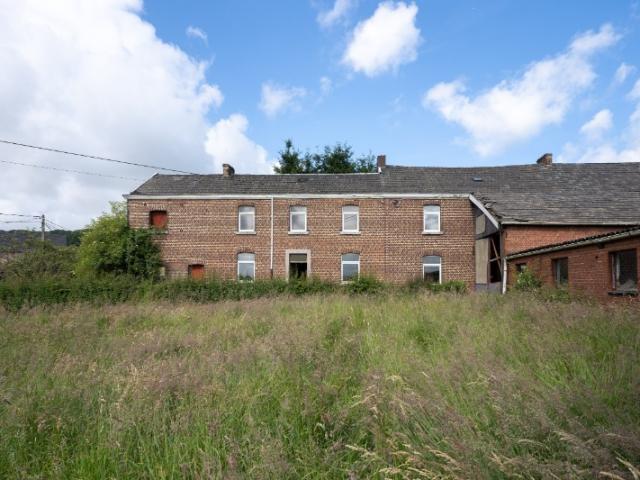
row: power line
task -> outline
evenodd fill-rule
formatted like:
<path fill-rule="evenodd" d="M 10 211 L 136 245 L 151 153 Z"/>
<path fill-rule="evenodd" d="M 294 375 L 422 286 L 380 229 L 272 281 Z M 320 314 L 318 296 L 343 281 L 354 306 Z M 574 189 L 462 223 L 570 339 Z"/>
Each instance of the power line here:
<path fill-rule="evenodd" d="M 52 221 L 47 219 L 46 222 L 48 224 L 57 228 L 57 229 L 66 230 L 67 230 L 66 228 Z"/>
<path fill-rule="evenodd" d="M 142 179 L 110 175 L 91 172 L 68 169 L 59 168 L 47 166 L 17 162 L 5 160 L 0 160 L 0 162 L 10 164 L 22 166 L 26 166 L 36 168 L 58 171 L 81 174 L 95 176 L 128 180 L 139 181 L 145 181 Z"/>
<path fill-rule="evenodd" d="M 0 215 L 7 216 L 26 217 L 41 218 L 41 215 L 28 215 L 24 214 L 8 213 L 4 213 L 0 212 Z"/>
<path fill-rule="evenodd" d="M 34 149 L 47 151 L 57 153 L 82 157 L 103 161 L 113 162 L 123 164 L 172 172 L 184 174 L 196 174 L 193 172 L 188 172 L 169 168 L 131 162 L 104 157 L 84 154 L 51 148 L 21 143 L 0 139 L 0 143 Z"/>
<path fill-rule="evenodd" d="M 0 223 L 5 224 L 25 224 L 32 223 L 38 220 L 34 218 L 33 220 L 22 220 L 4 221 L 0 221 Z"/>

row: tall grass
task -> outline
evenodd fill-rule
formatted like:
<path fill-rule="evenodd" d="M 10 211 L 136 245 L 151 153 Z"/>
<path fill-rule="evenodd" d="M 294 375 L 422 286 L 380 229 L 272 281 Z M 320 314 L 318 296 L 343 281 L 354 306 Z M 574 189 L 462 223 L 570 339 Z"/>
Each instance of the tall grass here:
<path fill-rule="evenodd" d="M 332 294 L 207 304 L 155 302 L 98 306 L 79 304 L 2 313 L 0 320 L 0 478 L 528 478 L 629 478 L 640 463 L 640 319 L 637 311 L 574 303 L 546 302 L 525 294 L 456 296 L 393 293 L 379 297 Z"/>

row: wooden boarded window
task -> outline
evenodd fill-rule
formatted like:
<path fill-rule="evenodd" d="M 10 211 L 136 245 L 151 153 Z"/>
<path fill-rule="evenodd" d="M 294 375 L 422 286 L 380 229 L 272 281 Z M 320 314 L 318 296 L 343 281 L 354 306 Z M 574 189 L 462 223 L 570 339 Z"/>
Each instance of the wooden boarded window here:
<path fill-rule="evenodd" d="M 166 229 L 168 221 L 168 216 L 166 210 L 154 210 L 149 213 L 149 224 L 152 228 L 161 229 Z"/>
<path fill-rule="evenodd" d="M 192 279 L 199 280 L 204 279 L 205 275 L 205 270 L 204 265 L 200 264 L 191 264 L 193 265 L 189 265 L 188 270 L 189 277 Z"/>

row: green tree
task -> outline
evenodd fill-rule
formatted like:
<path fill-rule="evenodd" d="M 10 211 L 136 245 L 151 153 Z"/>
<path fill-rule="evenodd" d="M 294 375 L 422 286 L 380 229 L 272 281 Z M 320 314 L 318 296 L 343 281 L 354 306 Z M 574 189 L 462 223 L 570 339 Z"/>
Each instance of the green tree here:
<path fill-rule="evenodd" d="M 285 149 L 280 152 L 279 165 L 274 167 L 275 173 L 283 174 L 288 173 L 359 173 L 374 172 L 376 168 L 373 155 L 368 155 L 355 158 L 352 148 L 347 144 L 336 143 L 334 146 L 325 146 L 322 152 L 313 154 L 309 153 L 303 154 L 293 147 L 293 142 L 289 139 L 285 141 Z"/>
<path fill-rule="evenodd" d="M 159 249 L 153 241 L 154 232 L 149 229 L 131 229 L 128 225 L 126 211 L 126 204 L 122 202 L 111 202 L 111 213 L 105 213 L 93 221 L 82 236 L 78 252 L 77 272 L 81 275 L 112 274 L 128 274 L 144 278 L 153 278 L 157 275 L 161 263 Z"/>
<path fill-rule="evenodd" d="M 302 173 L 306 173 L 304 163 L 303 165 L 304 160 L 300 152 L 293 147 L 292 139 L 287 139 L 285 142 L 285 149 L 279 152 L 280 157 L 279 161 L 279 165 L 274 167 L 275 173 L 282 174 Z"/>

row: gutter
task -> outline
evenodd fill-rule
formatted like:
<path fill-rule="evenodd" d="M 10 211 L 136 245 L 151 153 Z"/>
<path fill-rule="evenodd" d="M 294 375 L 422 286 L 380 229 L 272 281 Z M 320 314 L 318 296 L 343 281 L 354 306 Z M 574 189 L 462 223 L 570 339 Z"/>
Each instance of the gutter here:
<path fill-rule="evenodd" d="M 430 199 L 469 198 L 469 194 L 408 193 L 383 193 L 379 194 L 371 193 L 365 193 L 361 194 L 256 194 L 228 194 L 178 195 L 148 195 L 134 194 L 122 195 L 127 200 L 196 200 L 219 199 L 232 199 L 253 200 L 264 199 L 268 200 L 272 198 L 281 199 L 320 199 L 327 198 L 331 199 L 354 198 L 371 199 L 388 198 L 405 198 Z"/>
<path fill-rule="evenodd" d="M 506 257 L 506 260 L 511 260 L 544 253 L 548 253 L 570 249 L 585 246 L 597 244 L 639 236 L 640 236 L 640 229 L 627 231 L 589 239 L 572 241 L 573 242 L 547 247 L 543 247 L 536 249 L 510 255 Z"/>
<path fill-rule="evenodd" d="M 273 268 L 274 264 L 274 198 L 272 195 L 270 204 L 271 208 L 270 221 L 270 278 L 273 278 L 274 270 Z"/>

